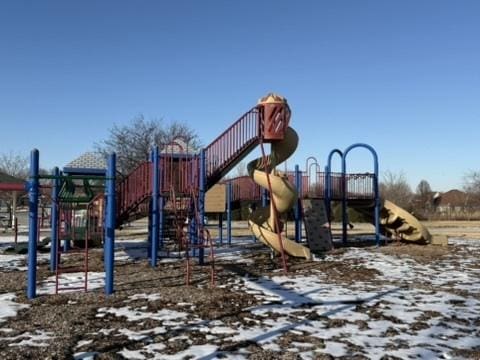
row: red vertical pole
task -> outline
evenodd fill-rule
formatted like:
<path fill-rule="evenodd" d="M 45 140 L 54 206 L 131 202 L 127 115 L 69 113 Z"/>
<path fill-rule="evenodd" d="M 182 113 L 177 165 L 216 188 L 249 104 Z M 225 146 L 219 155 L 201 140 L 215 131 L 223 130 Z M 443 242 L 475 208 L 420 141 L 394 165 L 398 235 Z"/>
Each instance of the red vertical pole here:
<path fill-rule="evenodd" d="M 90 209 L 91 211 L 91 207 L 89 204 L 87 207 L 86 217 L 85 230 L 85 236 L 84 247 L 85 251 L 84 258 L 84 291 L 87 292 L 88 286 L 88 243 L 90 240 L 90 220 L 92 215 Z"/>
<path fill-rule="evenodd" d="M 72 245 L 74 244 L 75 240 L 75 230 L 76 226 L 75 221 L 75 208 L 72 204 L 72 222 L 71 231 Z"/>

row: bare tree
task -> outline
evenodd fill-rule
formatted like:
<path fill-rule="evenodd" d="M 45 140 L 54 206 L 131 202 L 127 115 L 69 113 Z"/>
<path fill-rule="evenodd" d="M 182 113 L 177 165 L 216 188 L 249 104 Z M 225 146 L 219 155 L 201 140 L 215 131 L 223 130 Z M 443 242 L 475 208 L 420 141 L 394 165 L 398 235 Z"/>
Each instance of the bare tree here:
<path fill-rule="evenodd" d="M 421 212 L 425 217 L 431 209 L 433 204 L 433 197 L 431 187 L 427 180 L 421 180 L 416 189 L 416 197 L 417 211 Z"/>
<path fill-rule="evenodd" d="M 198 136 L 194 130 L 190 128 L 185 124 L 177 121 L 174 121 L 166 126 L 160 133 L 160 139 L 157 139 L 156 143 L 165 145 L 170 143 L 176 139 L 179 138 L 186 142 L 189 150 L 195 151 L 199 149 L 201 145 Z"/>
<path fill-rule="evenodd" d="M 96 150 L 105 155 L 112 152 L 117 153 L 117 167 L 120 172 L 126 174 L 133 170 L 138 164 L 149 159 L 149 155 L 153 146 L 158 145 L 161 149 L 172 142 L 176 138 L 181 137 L 187 144 L 189 149 L 197 150 L 200 144 L 197 134 L 185 124 L 179 122 L 175 122 L 165 125 L 161 119 L 145 120 L 144 115 L 139 115 L 132 119 L 129 124 L 121 126 L 115 124 L 110 130 L 109 138 L 95 144 Z"/>
<path fill-rule="evenodd" d="M 464 185 L 463 187 L 465 192 L 470 193 L 476 193 L 480 194 L 480 171 L 471 171 L 466 174 L 465 174 L 463 179 L 464 181 Z"/>
<path fill-rule="evenodd" d="M 8 175 L 21 179 L 26 179 L 28 176 L 28 164 L 29 162 L 28 157 L 22 155 L 11 151 L 8 153 L 0 155 L 0 171 Z"/>
<path fill-rule="evenodd" d="M 465 174 L 463 179 L 464 181 L 463 189 L 467 195 L 467 203 L 464 205 L 468 213 L 469 211 L 470 216 L 475 212 L 480 210 L 480 171 L 471 171 Z"/>
<path fill-rule="evenodd" d="M 412 209 L 412 205 L 413 193 L 409 185 L 403 172 L 396 174 L 392 172 L 388 171 L 383 174 L 383 180 L 380 184 L 380 194 L 383 199 L 387 199 L 393 202 L 399 206 L 409 211 L 413 210 Z"/>

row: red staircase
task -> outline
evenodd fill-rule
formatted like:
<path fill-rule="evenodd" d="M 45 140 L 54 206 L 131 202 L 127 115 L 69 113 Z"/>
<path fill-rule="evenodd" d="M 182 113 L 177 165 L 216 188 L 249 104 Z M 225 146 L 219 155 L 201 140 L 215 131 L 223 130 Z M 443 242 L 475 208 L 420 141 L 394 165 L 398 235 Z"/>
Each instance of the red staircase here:
<path fill-rule="evenodd" d="M 140 206 L 149 198 L 152 192 L 152 163 L 148 162 L 140 163 L 129 175 L 117 182 L 117 217 L 116 224 L 119 226 L 129 219 L 134 213 L 138 211 Z"/>
<path fill-rule="evenodd" d="M 207 188 L 213 186 L 254 148 L 259 142 L 261 134 L 260 123 L 260 111 L 258 107 L 254 107 L 243 115 L 211 143 L 205 149 Z M 145 215 L 148 208 L 145 204 L 152 192 L 152 165 L 149 161 L 140 164 L 128 175 L 117 183 L 117 227 L 137 214 Z M 173 187 L 178 194 L 188 193 L 192 186 L 198 187 L 198 156 L 186 155 L 180 159 L 172 154 L 163 154 L 160 162 L 161 172 L 161 192 L 169 194 Z"/>
<path fill-rule="evenodd" d="M 219 136 L 209 145 L 205 149 L 206 165 L 207 187 L 208 188 L 214 185 L 248 154 L 259 142 L 261 134 L 260 123 L 260 108 L 254 107 L 240 118 Z"/>

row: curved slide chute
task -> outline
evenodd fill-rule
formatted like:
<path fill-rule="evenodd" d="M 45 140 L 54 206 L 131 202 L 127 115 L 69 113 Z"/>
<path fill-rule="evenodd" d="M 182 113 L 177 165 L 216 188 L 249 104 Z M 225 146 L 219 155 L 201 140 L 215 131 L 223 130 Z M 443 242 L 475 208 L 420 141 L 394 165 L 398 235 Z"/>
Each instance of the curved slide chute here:
<path fill-rule="evenodd" d="M 272 142 L 271 149 L 271 153 L 265 159 L 261 157 L 250 162 L 247 166 L 248 172 L 254 182 L 264 188 L 269 189 L 269 185 L 268 180 L 270 180 L 272 201 L 269 207 L 260 208 L 253 212 L 249 219 L 249 225 L 253 233 L 258 239 L 278 253 L 280 253 L 283 245 L 283 250 L 288 254 L 295 257 L 303 257 L 307 259 L 311 258 L 310 250 L 306 247 L 282 236 L 281 238 L 282 244 L 280 244 L 276 227 L 277 221 L 276 214 L 280 215 L 286 212 L 293 207 L 298 195 L 296 189 L 288 180 L 287 176 L 274 168 L 278 165 L 283 162 L 293 154 L 297 147 L 298 143 L 298 135 L 292 128 L 288 127 L 282 140 Z M 276 212 L 273 206 L 273 202 L 276 207 Z"/>
<path fill-rule="evenodd" d="M 401 238 L 400 239 L 411 242 L 424 243 L 431 243 L 431 235 L 426 227 L 420 223 L 420 221 L 408 212 L 402 208 L 387 200 L 385 200 L 381 212 L 381 224 L 388 233 Z"/>

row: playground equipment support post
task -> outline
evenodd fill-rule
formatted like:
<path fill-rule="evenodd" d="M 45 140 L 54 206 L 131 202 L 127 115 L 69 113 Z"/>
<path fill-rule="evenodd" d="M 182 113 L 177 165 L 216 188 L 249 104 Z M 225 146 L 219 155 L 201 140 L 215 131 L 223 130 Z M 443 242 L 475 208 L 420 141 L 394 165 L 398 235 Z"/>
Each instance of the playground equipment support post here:
<path fill-rule="evenodd" d="M 29 231 L 28 254 L 28 267 L 27 296 L 30 300 L 36 297 L 36 278 L 37 256 L 37 242 L 38 220 L 38 209 L 39 187 L 39 151 L 35 149 L 31 151 L 30 160 L 30 170 L 29 193 Z"/>

